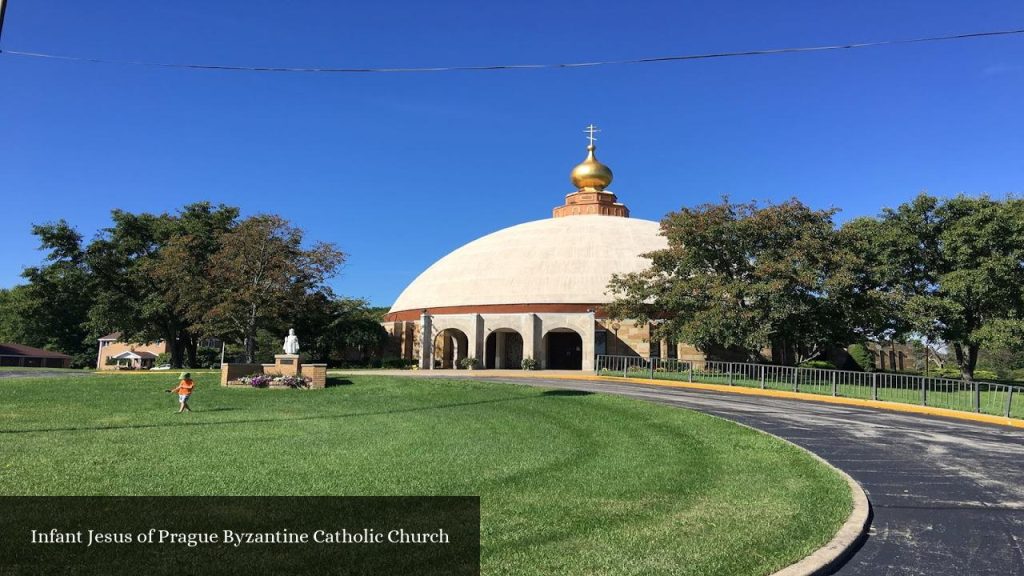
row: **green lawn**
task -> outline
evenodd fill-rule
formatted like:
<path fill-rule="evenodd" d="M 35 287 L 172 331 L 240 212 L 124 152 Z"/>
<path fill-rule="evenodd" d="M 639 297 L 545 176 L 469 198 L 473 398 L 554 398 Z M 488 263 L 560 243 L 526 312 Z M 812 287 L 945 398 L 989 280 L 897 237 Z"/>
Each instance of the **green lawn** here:
<path fill-rule="evenodd" d="M 731 423 L 694 412 L 605 395 L 582 395 L 503 384 L 356 376 L 324 391 L 219 388 L 215 374 L 200 374 L 191 414 L 175 415 L 176 399 L 162 391 L 173 384 L 173 373 L 0 380 L 4 401 L 0 407 L 0 495 L 303 495 L 480 495 L 482 510 L 483 574 L 540 575 L 768 574 L 827 542 L 848 515 L 852 503 L 844 480 L 797 448 Z"/>

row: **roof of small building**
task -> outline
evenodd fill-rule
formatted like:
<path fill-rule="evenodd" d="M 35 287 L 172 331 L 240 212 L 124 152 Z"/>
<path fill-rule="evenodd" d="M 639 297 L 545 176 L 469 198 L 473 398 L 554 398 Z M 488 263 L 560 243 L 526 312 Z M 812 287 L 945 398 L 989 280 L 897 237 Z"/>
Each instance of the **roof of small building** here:
<path fill-rule="evenodd" d="M 390 309 L 391 313 L 442 307 L 515 304 L 602 304 L 612 300 L 606 289 L 612 275 L 636 272 L 646 269 L 651 263 L 642 254 L 667 247 L 667 241 L 660 233 L 659 223 L 646 220 L 598 215 L 583 215 L 564 218 L 553 218 L 524 223 L 495 232 L 462 246 L 436 262 L 417 277 L 401 294 Z"/>
<path fill-rule="evenodd" d="M 115 359 L 132 359 L 136 358 L 141 359 L 153 359 L 157 358 L 157 355 L 146 351 L 128 350 L 111 357 Z"/>
<path fill-rule="evenodd" d="M 100 338 L 99 337 L 99 341 L 118 341 L 121 336 L 121 332 L 114 332 Z"/>
<path fill-rule="evenodd" d="M 70 356 L 62 353 L 42 349 L 20 344 L 12 343 L 0 343 L 0 355 L 11 356 L 37 357 L 42 358 L 54 358 L 69 359 Z"/>

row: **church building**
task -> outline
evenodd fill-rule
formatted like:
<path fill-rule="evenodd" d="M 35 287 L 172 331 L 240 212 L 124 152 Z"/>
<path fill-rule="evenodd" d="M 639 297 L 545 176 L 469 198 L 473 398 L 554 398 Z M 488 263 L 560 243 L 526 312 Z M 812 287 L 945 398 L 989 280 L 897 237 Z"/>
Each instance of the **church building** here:
<path fill-rule="evenodd" d="M 572 170 L 570 178 L 576 190 L 566 195 L 563 205 L 555 207 L 551 218 L 533 221 L 503 229 L 473 241 L 453 251 L 426 269 L 399 295 L 383 322 L 391 337 L 394 350 L 403 358 L 417 361 L 421 368 L 454 368 L 464 357 L 478 358 L 478 368 L 520 368 L 524 358 L 532 358 L 539 369 L 593 370 L 597 354 L 655 356 L 669 358 L 704 359 L 692 346 L 652 340 L 651 325 L 609 319 L 602 309 L 612 299 L 607 290 L 612 275 L 643 271 L 650 261 L 640 255 L 667 247 L 657 222 L 630 218 L 628 208 L 608 189 L 613 177 L 611 169 L 596 159 L 592 125 L 586 159 Z"/>

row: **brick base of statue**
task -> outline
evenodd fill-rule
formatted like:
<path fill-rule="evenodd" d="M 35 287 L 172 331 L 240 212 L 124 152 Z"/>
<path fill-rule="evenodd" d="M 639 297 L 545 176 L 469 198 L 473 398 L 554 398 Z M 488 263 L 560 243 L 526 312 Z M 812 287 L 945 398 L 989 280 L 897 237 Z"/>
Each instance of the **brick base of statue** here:
<path fill-rule="evenodd" d="M 238 381 L 241 377 L 263 374 L 273 376 L 299 376 L 311 379 L 309 387 L 315 389 L 321 389 L 326 387 L 326 364 L 302 364 L 298 355 L 286 354 L 275 355 L 275 362 L 271 364 L 223 364 L 221 370 L 221 386 L 238 386 L 245 385 Z M 270 387 L 284 387 L 284 385 L 276 385 L 272 383 Z"/>

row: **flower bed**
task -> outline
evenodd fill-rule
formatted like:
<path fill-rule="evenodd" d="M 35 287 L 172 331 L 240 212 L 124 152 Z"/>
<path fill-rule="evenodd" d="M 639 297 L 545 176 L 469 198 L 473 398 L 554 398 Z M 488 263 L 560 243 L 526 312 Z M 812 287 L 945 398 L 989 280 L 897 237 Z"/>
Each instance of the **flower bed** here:
<path fill-rule="evenodd" d="M 274 376 L 266 374 L 255 374 L 239 378 L 238 383 L 256 388 L 280 387 L 295 388 L 310 388 L 311 378 L 300 376 Z"/>

